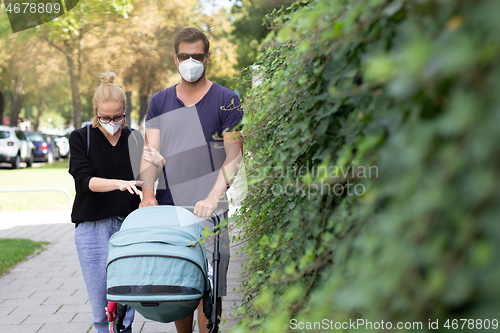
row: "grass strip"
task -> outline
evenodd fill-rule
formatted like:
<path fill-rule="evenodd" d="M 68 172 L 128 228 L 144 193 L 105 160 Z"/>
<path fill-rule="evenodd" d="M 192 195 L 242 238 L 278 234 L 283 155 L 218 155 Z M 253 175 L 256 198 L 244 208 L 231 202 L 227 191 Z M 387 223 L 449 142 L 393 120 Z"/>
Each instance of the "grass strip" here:
<path fill-rule="evenodd" d="M 26 259 L 30 255 L 36 252 L 37 254 L 40 253 L 44 245 L 48 244 L 48 242 L 38 242 L 32 241 L 28 239 L 22 239 L 0 238 L 0 277 L 9 272 L 10 269 L 20 262 Z"/>
<path fill-rule="evenodd" d="M 50 164 L 47 163 L 43 164 L 35 163 L 33 167 L 14 170 L 0 168 L 0 211 L 27 211 L 50 210 L 68 210 L 72 208 L 72 203 L 64 193 L 59 191 L 35 192 L 1 192 L 1 188 L 23 188 L 32 187 L 36 188 L 43 187 L 60 187 L 65 189 L 74 195 L 74 180 L 68 171 L 69 165 L 69 158 L 61 161 L 56 161 Z"/>

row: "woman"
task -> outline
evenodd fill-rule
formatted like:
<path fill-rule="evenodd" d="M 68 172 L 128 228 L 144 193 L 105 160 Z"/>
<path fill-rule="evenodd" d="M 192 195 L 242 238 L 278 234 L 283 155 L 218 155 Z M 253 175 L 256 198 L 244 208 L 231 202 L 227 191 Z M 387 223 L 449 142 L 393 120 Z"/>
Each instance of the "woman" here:
<path fill-rule="evenodd" d="M 94 326 L 99 333 L 109 332 L 105 309 L 107 304 L 106 295 L 106 282 L 107 244 L 110 237 L 119 230 L 125 217 L 139 206 L 140 200 L 138 187 L 143 183 L 135 179 L 133 170 L 139 170 L 143 144 L 142 136 L 125 126 L 126 97 L 122 89 L 113 82 L 116 75 L 110 72 L 100 75 L 101 83 L 93 97 L 94 118 L 92 126 L 73 131 L 70 137 L 70 162 L 69 171 L 75 181 L 76 195 L 72 212 L 72 221 L 75 225 L 75 242 L 93 314 Z M 123 332 L 130 332 L 135 311 L 129 307 L 124 322 L 126 328 Z"/>

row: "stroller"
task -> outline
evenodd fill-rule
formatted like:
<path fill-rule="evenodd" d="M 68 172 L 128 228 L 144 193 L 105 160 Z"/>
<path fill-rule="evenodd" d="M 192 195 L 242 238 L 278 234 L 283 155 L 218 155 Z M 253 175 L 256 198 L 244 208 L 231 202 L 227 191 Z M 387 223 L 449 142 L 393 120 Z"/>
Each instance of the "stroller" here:
<path fill-rule="evenodd" d="M 207 262 L 205 250 L 199 242 L 203 236 L 197 217 L 185 208 L 195 209 L 194 207 L 152 206 L 135 210 L 124 221 L 120 230 L 110 238 L 108 245 L 107 281 L 108 317 L 111 332 L 118 333 L 125 328 L 123 324 L 127 306 L 131 307 L 148 319 L 166 323 L 182 319 L 193 313 L 203 298 L 203 311 L 209 322 L 207 327 L 211 333 L 217 332 L 217 309 L 218 273 L 220 257 L 218 240 L 214 242 L 213 282 L 208 276 L 212 266 Z M 219 218 L 215 212 L 212 217 L 216 229 L 219 224 Z"/>

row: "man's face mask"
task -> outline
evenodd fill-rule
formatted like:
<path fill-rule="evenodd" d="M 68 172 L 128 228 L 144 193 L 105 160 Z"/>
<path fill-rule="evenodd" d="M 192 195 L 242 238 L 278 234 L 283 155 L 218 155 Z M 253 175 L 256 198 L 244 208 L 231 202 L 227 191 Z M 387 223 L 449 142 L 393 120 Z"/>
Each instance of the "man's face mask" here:
<path fill-rule="evenodd" d="M 183 79 L 188 82 L 192 83 L 198 81 L 202 77 L 204 70 L 204 63 L 206 58 L 202 61 L 196 60 L 190 57 L 184 61 L 178 54 L 178 61 L 182 61 L 179 64 L 179 72 Z"/>

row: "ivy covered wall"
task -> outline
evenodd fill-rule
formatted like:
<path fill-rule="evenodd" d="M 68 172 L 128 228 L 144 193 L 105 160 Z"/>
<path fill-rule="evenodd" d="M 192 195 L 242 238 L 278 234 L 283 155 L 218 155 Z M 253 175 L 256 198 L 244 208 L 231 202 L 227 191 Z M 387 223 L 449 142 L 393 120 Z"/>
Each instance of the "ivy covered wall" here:
<path fill-rule="evenodd" d="M 285 24 L 268 38 L 270 47 L 256 63 L 265 81 L 245 98 L 245 145 L 249 191 L 238 216 L 250 256 L 243 285 L 246 304 L 240 309 L 246 316 L 236 331 L 282 332 L 303 331 L 293 323 L 320 322 L 327 319 L 333 323 L 361 319 L 372 322 L 421 322 L 423 331 L 429 330 L 429 321 L 439 320 L 439 329 L 449 331 L 444 326 L 449 319 L 474 319 L 474 329 L 479 330 L 477 319 L 499 319 L 500 309 L 500 172 L 500 2 L 496 0 L 348 0 L 317 0 L 295 2 L 291 15 L 280 18 Z M 344 330 L 369 331 L 371 326 L 350 327 Z"/>

